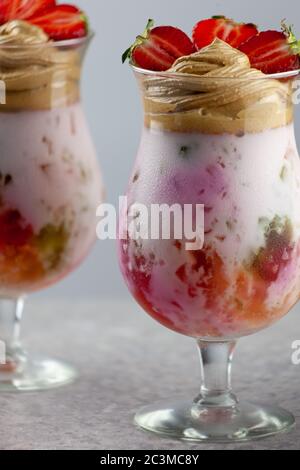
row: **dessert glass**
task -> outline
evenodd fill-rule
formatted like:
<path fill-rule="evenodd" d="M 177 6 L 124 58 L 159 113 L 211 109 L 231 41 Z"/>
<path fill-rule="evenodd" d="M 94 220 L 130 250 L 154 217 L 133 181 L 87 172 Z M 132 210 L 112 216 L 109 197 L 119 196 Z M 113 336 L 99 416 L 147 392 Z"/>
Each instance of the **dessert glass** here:
<path fill-rule="evenodd" d="M 8 40 L 0 41 L 0 76 L 3 94 L 0 109 L 0 277 L 0 339 L 6 355 L 0 368 L 0 391 L 26 391 L 44 389 L 70 383 L 76 376 L 76 371 L 70 366 L 62 362 L 50 359 L 36 359 L 27 355 L 20 342 L 20 324 L 25 296 L 58 282 L 76 268 L 87 255 L 96 238 L 96 208 L 103 198 L 103 188 L 95 150 L 80 99 L 80 82 L 83 58 L 92 37 L 55 43 L 35 41 L 32 37 L 37 31 L 22 22 L 12 27 L 24 40 L 23 46 Z"/>
<path fill-rule="evenodd" d="M 294 79 L 297 73 L 267 76 L 250 67 L 247 57 L 217 40 L 206 52 L 195 56 L 194 64 L 183 57 L 169 72 L 156 73 L 133 68 L 142 93 L 144 109 L 144 125 L 138 154 L 128 190 L 128 207 L 138 203 L 150 208 L 150 204 L 204 204 L 204 249 L 191 251 L 185 250 L 185 239 L 134 239 L 128 231 L 125 208 L 121 214 L 118 248 L 121 269 L 129 290 L 149 315 L 171 330 L 195 338 L 200 354 L 202 382 L 199 397 L 183 403 L 167 402 L 145 408 L 136 414 L 135 421 L 141 428 L 166 436 L 196 441 L 243 441 L 275 434 L 289 429 L 294 423 L 293 415 L 281 408 L 240 403 L 231 388 L 231 363 L 237 339 L 268 327 L 286 314 L 300 297 L 300 164 L 294 135 L 293 108 Z"/>

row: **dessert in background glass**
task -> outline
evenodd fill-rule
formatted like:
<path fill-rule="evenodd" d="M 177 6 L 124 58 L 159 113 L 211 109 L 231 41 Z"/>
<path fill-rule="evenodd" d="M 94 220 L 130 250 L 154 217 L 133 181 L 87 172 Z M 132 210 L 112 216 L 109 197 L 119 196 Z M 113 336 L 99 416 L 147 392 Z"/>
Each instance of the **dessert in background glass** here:
<path fill-rule="evenodd" d="M 243 441 L 275 434 L 291 428 L 295 418 L 288 412 L 278 407 L 239 403 L 231 388 L 231 362 L 237 339 L 268 327 L 285 315 L 299 299 L 300 291 L 300 163 L 294 135 L 293 108 L 294 79 L 299 75 L 297 69 L 269 76 L 252 66 L 246 54 L 217 37 L 212 43 L 197 52 L 178 58 L 169 70 L 151 71 L 132 66 L 143 96 L 144 124 L 140 146 L 128 190 L 128 207 L 138 202 L 150 208 L 150 204 L 203 204 L 205 213 L 205 238 L 203 250 L 186 251 L 185 240 L 172 239 L 168 240 L 133 239 L 128 232 L 125 211 L 120 216 L 121 236 L 118 245 L 120 266 L 130 292 L 149 315 L 171 330 L 195 338 L 200 353 L 202 384 L 199 396 L 193 401 L 174 404 L 170 401 L 143 409 L 136 414 L 135 422 L 144 429 L 166 436 L 196 441 Z M 141 50 L 135 56 L 141 58 Z"/>
<path fill-rule="evenodd" d="M 0 77 L 6 88 L 6 103 L 0 105 L 0 293 L 0 339 L 6 345 L 6 362 L 0 366 L 0 390 L 29 391 L 59 386 L 71 382 L 76 375 L 75 369 L 60 361 L 31 358 L 23 349 L 20 342 L 19 329 L 25 296 L 56 283 L 73 271 L 86 257 L 96 238 L 96 208 L 103 198 L 103 188 L 95 150 L 80 100 L 80 83 L 83 60 L 92 35 L 55 42 L 39 27 L 25 21 L 15 20 L 6 23 L 0 27 Z M 53 327 L 59 329 L 59 325 L 54 323 Z"/>

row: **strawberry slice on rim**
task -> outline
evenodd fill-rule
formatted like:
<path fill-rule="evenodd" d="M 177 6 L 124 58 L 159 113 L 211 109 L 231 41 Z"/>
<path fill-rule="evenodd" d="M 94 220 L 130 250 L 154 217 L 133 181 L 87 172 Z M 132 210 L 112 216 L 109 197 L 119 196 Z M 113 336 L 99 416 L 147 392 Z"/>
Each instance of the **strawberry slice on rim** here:
<path fill-rule="evenodd" d="M 159 71 L 167 71 L 179 57 L 192 54 L 195 50 L 192 42 L 188 36 L 181 30 L 172 26 L 164 26 L 154 27 L 154 21 L 150 19 L 147 24 L 146 28 L 142 34 L 137 37 L 133 45 L 125 51 L 122 57 L 123 64 L 128 59 L 135 65 L 146 70 Z"/>
<path fill-rule="evenodd" d="M 272 30 L 261 32 L 259 34 L 240 46 L 239 49 L 243 52 L 248 55 L 252 67 L 258 69 L 267 74 L 281 73 L 300 69 L 300 41 L 297 40 L 291 28 L 282 23 L 282 32 Z"/>
<path fill-rule="evenodd" d="M 56 0 L 2 0 L 0 4 L 0 24 L 16 19 L 21 20 L 26 20 L 34 15 L 41 14 L 48 10 L 56 5 Z"/>
<path fill-rule="evenodd" d="M 39 15 L 29 18 L 30 23 L 31 23 L 42 28 L 49 37 L 51 39 L 58 41 L 85 37 L 88 33 L 88 23 L 86 15 L 77 7 L 72 5 L 62 4 L 63 5 L 58 5 L 51 9 L 46 11 L 44 15 Z"/>
<path fill-rule="evenodd" d="M 4 24 L 8 19 L 9 11 L 11 3 L 11 0 L 2 0 L 1 4 L 0 5 L 0 25 Z"/>
<path fill-rule="evenodd" d="M 200 21 L 194 26 L 192 36 L 194 44 L 197 50 L 199 50 L 209 45 L 217 38 L 218 38 L 229 44 L 233 47 L 238 48 L 241 44 L 258 34 L 257 27 L 253 24 L 238 23 L 231 19 L 229 19 L 224 16 L 214 16 L 214 17 Z"/>

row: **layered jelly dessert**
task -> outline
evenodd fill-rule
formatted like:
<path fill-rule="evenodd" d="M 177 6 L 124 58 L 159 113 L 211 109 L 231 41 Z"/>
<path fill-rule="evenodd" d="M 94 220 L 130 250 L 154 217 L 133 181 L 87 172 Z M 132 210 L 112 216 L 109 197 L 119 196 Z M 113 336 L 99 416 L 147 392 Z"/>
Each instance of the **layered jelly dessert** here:
<path fill-rule="evenodd" d="M 5 104 L 0 105 L 0 295 L 5 297 L 16 296 L 39 289 L 57 281 L 75 268 L 85 256 L 95 239 L 96 208 L 103 198 L 102 184 L 97 162 L 96 154 L 81 105 L 79 88 L 82 61 L 88 38 L 75 38 L 72 44 L 55 42 L 41 27 L 30 22 L 17 19 L 4 23 L 0 28 L 0 79 L 5 85 Z"/>
<path fill-rule="evenodd" d="M 166 41 L 167 30 L 145 34 L 144 45 L 137 42 L 131 52 L 134 69 L 142 94 L 144 109 L 144 126 L 137 158 L 128 191 L 128 204 L 141 203 L 149 207 L 153 204 L 203 204 L 205 213 L 205 240 L 202 250 L 187 251 L 184 240 L 172 239 L 168 240 L 134 239 L 128 236 L 118 242 L 121 269 L 130 291 L 145 310 L 158 321 L 177 332 L 194 337 L 208 339 L 227 339 L 247 335 L 266 327 L 285 315 L 298 300 L 300 292 L 300 164 L 295 139 L 293 120 L 293 79 L 288 76 L 269 73 L 272 66 L 278 66 L 276 54 L 269 58 L 256 63 L 250 53 L 251 45 L 240 47 L 227 37 L 218 35 L 206 43 L 168 63 L 168 57 L 154 52 Z M 252 29 L 252 37 L 247 41 L 261 42 L 262 38 Z M 119 222 L 125 233 L 125 213 Z"/>

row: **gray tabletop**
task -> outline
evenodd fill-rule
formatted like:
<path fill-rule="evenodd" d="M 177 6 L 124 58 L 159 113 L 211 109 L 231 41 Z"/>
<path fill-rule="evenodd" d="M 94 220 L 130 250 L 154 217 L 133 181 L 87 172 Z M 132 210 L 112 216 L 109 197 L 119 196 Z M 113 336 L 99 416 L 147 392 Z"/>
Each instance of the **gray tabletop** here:
<path fill-rule="evenodd" d="M 31 300 L 28 304 L 24 321 L 23 336 L 31 350 L 62 358 L 74 364 L 80 372 L 80 378 L 73 385 L 45 392 L 25 394 L 0 395 L 1 406 L 0 449 L 146 449 L 223 449 L 223 445 L 198 445 L 158 438 L 138 430 L 132 423 L 134 411 L 143 405 L 169 398 L 194 397 L 198 391 L 199 371 L 196 350 L 192 340 L 173 333 L 155 323 L 131 301 L 93 301 L 71 303 L 67 301 L 45 302 Z M 224 447 L 230 449 L 300 449 L 300 366 L 293 365 L 291 359 L 291 343 L 300 338 L 299 310 L 294 309 L 283 321 L 266 331 L 240 341 L 235 360 L 234 377 L 235 390 L 242 399 L 281 404 L 295 414 L 298 426 L 289 434 L 245 444 Z"/>

